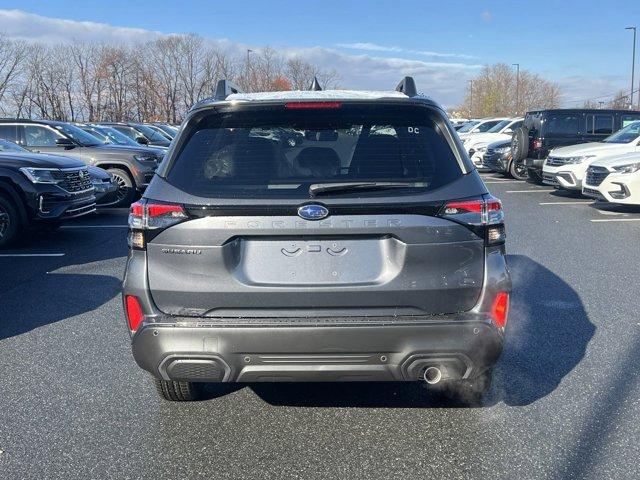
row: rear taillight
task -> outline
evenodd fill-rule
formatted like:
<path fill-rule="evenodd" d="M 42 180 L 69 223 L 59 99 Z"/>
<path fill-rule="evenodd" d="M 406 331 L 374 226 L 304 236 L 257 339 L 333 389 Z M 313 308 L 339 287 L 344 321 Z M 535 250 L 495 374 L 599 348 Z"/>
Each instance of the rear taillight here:
<path fill-rule="evenodd" d="M 505 240 L 504 215 L 500 199 L 488 195 L 481 198 L 452 201 L 446 203 L 440 211 L 439 216 L 445 218 L 449 219 L 466 226 L 484 238 L 487 245 L 503 244 Z"/>
<path fill-rule="evenodd" d="M 542 140 L 539 138 L 534 138 L 531 145 L 534 150 L 540 149 L 542 146 Z"/>
<path fill-rule="evenodd" d="M 145 249 L 145 231 L 163 229 L 189 218 L 182 205 L 172 204 L 157 203 L 141 200 L 131 205 L 128 223 L 130 228 L 129 241 L 129 247 L 136 249 Z"/>
<path fill-rule="evenodd" d="M 125 310 L 129 327 L 129 329 L 133 332 L 137 331 L 144 319 L 144 314 L 138 298 L 134 296 L 130 295 L 125 295 Z"/>
<path fill-rule="evenodd" d="M 509 292 L 499 292 L 496 296 L 492 305 L 491 313 L 493 322 L 498 328 L 504 329 L 506 325 L 508 316 L 509 302 Z"/>

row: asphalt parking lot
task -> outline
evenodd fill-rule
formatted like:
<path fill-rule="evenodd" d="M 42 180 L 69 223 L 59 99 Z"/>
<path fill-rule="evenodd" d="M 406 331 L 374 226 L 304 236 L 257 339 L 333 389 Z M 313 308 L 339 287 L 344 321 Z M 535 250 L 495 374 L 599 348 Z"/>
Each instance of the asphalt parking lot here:
<path fill-rule="evenodd" d="M 126 210 L 111 210 L 68 224 L 57 233 L 25 242 L 21 247 L 0 253 L 0 479 L 272 478 L 485 478 L 526 479 L 639 478 L 632 471 L 640 457 L 640 317 L 637 304 L 640 295 L 638 251 L 640 235 L 640 210 L 597 208 L 588 199 L 555 193 L 551 189 L 484 174 L 491 192 L 503 200 L 507 217 L 509 265 L 515 281 L 506 348 L 497 370 L 493 388 L 483 407 L 467 408 L 431 394 L 420 384 L 259 384 L 209 388 L 207 400 L 190 404 L 173 404 L 159 400 L 147 375 L 132 360 L 118 294 L 126 257 Z"/>

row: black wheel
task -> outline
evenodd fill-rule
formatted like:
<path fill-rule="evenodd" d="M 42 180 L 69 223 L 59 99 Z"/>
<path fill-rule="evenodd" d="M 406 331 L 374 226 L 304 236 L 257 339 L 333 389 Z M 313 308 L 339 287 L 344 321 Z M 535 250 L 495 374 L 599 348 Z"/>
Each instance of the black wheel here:
<path fill-rule="evenodd" d="M 4 196 L 0 195 L 0 248 L 8 246 L 18 238 L 22 230 L 17 210 L 12 202 Z"/>
<path fill-rule="evenodd" d="M 518 128 L 514 131 L 512 135 L 511 148 L 511 153 L 513 160 L 521 161 L 527 158 L 529 146 L 529 142 L 528 131 L 524 126 Z"/>
<path fill-rule="evenodd" d="M 168 381 L 156 378 L 154 378 L 154 385 L 159 396 L 168 401 L 176 401 L 181 402 L 198 400 L 199 396 L 199 389 L 196 383 L 183 381 Z"/>
<path fill-rule="evenodd" d="M 527 180 L 528 176 L 527 169 L 522 160 L 511 160 L 509 164 L 509 173 L 514 179 L 519 180 Z"/>
<path fill-rule="evenodd" d="M 133 180 L 129 174 L 129 173 L 124 170 L 115 168 L 106 169 L 114 178 L 118 186 L 118 188 L 115 193 L 115 201 L 113 205 L 115 207 L 128 207 L 132 204 L 135 197 L 136 191 Z"/>

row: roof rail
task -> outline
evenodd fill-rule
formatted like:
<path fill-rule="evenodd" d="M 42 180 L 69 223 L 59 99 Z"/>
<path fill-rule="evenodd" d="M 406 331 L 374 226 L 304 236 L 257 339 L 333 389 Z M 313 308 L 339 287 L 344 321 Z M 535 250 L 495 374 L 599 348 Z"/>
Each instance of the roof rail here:
<path fill-rule="evenodd" d="M 323 90 L 319 83 L 319 82 L 316 76 L 315 75 L 313 81 L 309 89 L 311 91 L 321 91 Z"/>
<path fill-rule="evenodd" d="M 229 95 L 237 93 L 244 93 L 238 86 L 226 79 L 220 79 L 217 84 L 214 96 L 214 100 L 219 101 L 225 100 Z"/>
<path fill-rule="evenodd" d="M 417 91 L 414 79 L 409 76 L 405 76 L 400 82 L 397 86 L 395 90 L 399 92 L 403 93 L 409 97 L 417 96 Z"/>

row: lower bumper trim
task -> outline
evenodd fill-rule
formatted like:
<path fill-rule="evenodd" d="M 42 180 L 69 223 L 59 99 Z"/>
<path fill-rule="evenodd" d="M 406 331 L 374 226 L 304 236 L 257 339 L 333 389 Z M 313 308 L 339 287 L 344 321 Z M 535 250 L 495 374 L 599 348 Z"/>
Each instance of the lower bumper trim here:
<path fill-rule="evenodd" d="M 259 327 L 199 327 L 158 324 L 147 324 L 132 337 L 133 354 L 138 365 L 155 376 L 168 380 L 239 382 L 311 381 L 381 381 L 418 380 L 428 365 L 443 365 L 452 378 L 468 378 L 491 367 L 498 359 L 502 349 L 503 334 L 489 322 L 449 320 L 415 325 L 381 326 Z"/>

